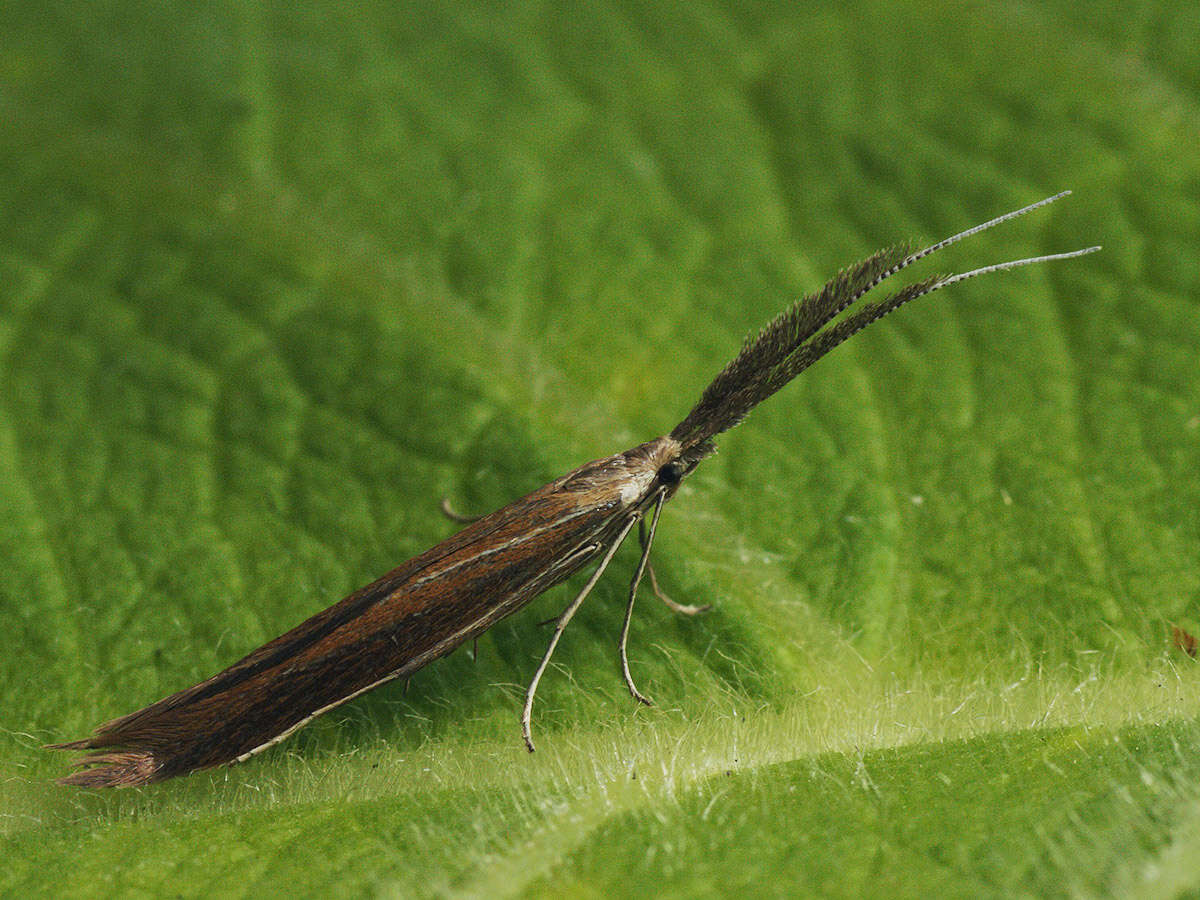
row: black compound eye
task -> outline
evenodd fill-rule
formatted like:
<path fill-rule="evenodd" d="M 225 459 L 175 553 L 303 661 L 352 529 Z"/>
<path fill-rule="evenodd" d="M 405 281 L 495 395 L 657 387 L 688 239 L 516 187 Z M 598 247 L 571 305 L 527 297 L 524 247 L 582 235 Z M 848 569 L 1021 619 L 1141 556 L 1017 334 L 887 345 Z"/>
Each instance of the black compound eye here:
<path fill-rule="evenodd" d="M 672 486 L 680 482 L 684 474 L 683 468 L 678 461 L 673 461 L 664 465 L 658 470 L 657 477 L 661 484 Z"/>

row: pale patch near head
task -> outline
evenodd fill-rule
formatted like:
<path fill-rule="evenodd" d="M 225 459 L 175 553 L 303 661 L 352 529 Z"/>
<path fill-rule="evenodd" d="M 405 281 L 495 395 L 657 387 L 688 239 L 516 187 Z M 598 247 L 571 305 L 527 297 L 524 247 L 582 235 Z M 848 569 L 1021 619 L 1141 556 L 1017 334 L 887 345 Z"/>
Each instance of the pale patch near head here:
<path fill-rule="evenodd" d="M 635 504 L 643 497 L 655 478 L 654 470 L 637 469 L 632 471 L 622 484 L 619 491 L 620 500 L 623 506 L 629 506 Z"/>

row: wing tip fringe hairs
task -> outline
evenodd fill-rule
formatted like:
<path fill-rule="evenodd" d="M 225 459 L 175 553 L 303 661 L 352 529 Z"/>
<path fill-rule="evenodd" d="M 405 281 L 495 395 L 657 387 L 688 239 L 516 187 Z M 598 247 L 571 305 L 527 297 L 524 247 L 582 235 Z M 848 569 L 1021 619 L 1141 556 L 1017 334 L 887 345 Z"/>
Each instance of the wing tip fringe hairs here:
<path fill-rule="evenodd" d="M 89 788 L 116 787 L 129 787 L 149 784 L 166 777 L 162 772 L 162 766 L 152 750 L 114 750 L 105 752 L 94 752 L 74 761 L 72 765 L 81 770 L 58 779 L 56 784 Z M 86 749 L 87 741 L 77 741 L 63 744 L 49 745 L 47 749 Z"/>
<path fill-rule="evenodd" d="M 113 732 L 113 727 L 124 720 L 119 719 L 98 727 L 92 736 L 78 740 L 45 745 L 44 749 L 70 751 L 91 751 L 72 761 L 71 766 L 81 770 L 58 779 L 57 784 L 91 788 L 136 786 L 148 784 L 165 778 L 163 762 L 154 747 L 136 748 L 137 740 L 131 740 L 123 747 L 124 741 Z"/>

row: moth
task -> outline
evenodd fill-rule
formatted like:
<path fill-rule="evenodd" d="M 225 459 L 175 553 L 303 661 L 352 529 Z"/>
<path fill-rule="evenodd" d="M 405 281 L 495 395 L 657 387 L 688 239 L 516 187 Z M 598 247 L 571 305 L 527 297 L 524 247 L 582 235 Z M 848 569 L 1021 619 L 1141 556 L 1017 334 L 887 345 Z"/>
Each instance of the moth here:
<path fill-rule="evenodd" d="M 536 689 L 565 629 L 631 532 L 638 530 L 642 551 L 631 581 L 617 648 L 628 692 L 639 702 L 651 704 L 634 683 L 628 664 L 627 642 L 635 598 L 647 570 L 658 594 L 649 559 L 662 508 L 703 460 L 715 452 L 714 439 L 844 340 L 910 301 L 979 275 L 1092 253 L 1100 247 L 1008 261 L 950 275 L 933 275 L 858 306 L 864 296 L 911 265 L 952 244 L 1055 201 L 1069 193 L 1064 191 L 913 252 L 904 245 L 882 250 L 841 271 L 818 291 L 798 300 L 748 340 L 734 359 L 717 375 L 685 418 L 669 434 L 582 466 L 465 528 L 202 682 L 97 728 L 90 737 L 50 747 L 89 751 L 59 783 L 88 787 L 144 785 L 201 769 L 242 761 L 292 734 L 315 717 L 383 683 L 411 675 L 525 606 L 535 597 L 595 562 L 596 566 L 557 620 L 546 650 L 529 683 L 520 720 L 526 746 L 533 752 L 531 717 Z M 662 598 L 681 613 L 702 611 Z"/>

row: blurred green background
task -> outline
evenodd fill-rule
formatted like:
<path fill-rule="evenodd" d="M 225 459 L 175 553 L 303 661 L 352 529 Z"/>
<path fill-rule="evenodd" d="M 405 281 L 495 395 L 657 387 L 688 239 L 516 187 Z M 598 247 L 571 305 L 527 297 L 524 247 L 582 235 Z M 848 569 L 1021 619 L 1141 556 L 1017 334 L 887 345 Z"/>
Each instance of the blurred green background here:
<path fill-rule="evenodd" d="M 1200 274 L 1200 6 L 1183 3 L 708 4 L 30 3 L 0 5 L 0 849 L 0 894 L 238 896 L 282 893 L 497 896 L 847 895 L 854 896 L 1170 895 L 1200 888 L 1200 678 L 1170 629 L 1200 630 Z M 1075 197 L 953 249 L 922 273 L 1101 243 L 1103 254 L 968 283 L 904 310 L 837 351 L 730 433 L 664 514 L 655 562 L 666 591 L 715 611 L 688 621 L 643 598 L 632 631 L 632 667 L 658 707 L 637 709 L 621 684 L 615 646 L 632 551 L 624 551 L 567 633 L 534 710 L 540 753 L 528 757 L 518 736 L 519 697 L 572 585 L 557 588 L 465 650 L 347 706 L 251 762 L 138 791 L 94 794 L 53 786 L 68 760 L 39 750 L 201 679 L 451 532 L 437 504 L 486 512 L 579 464 L 670 430 L 749 331 L 852 260 L 896 240 L 930 241 L 1066 187 Z"/>

